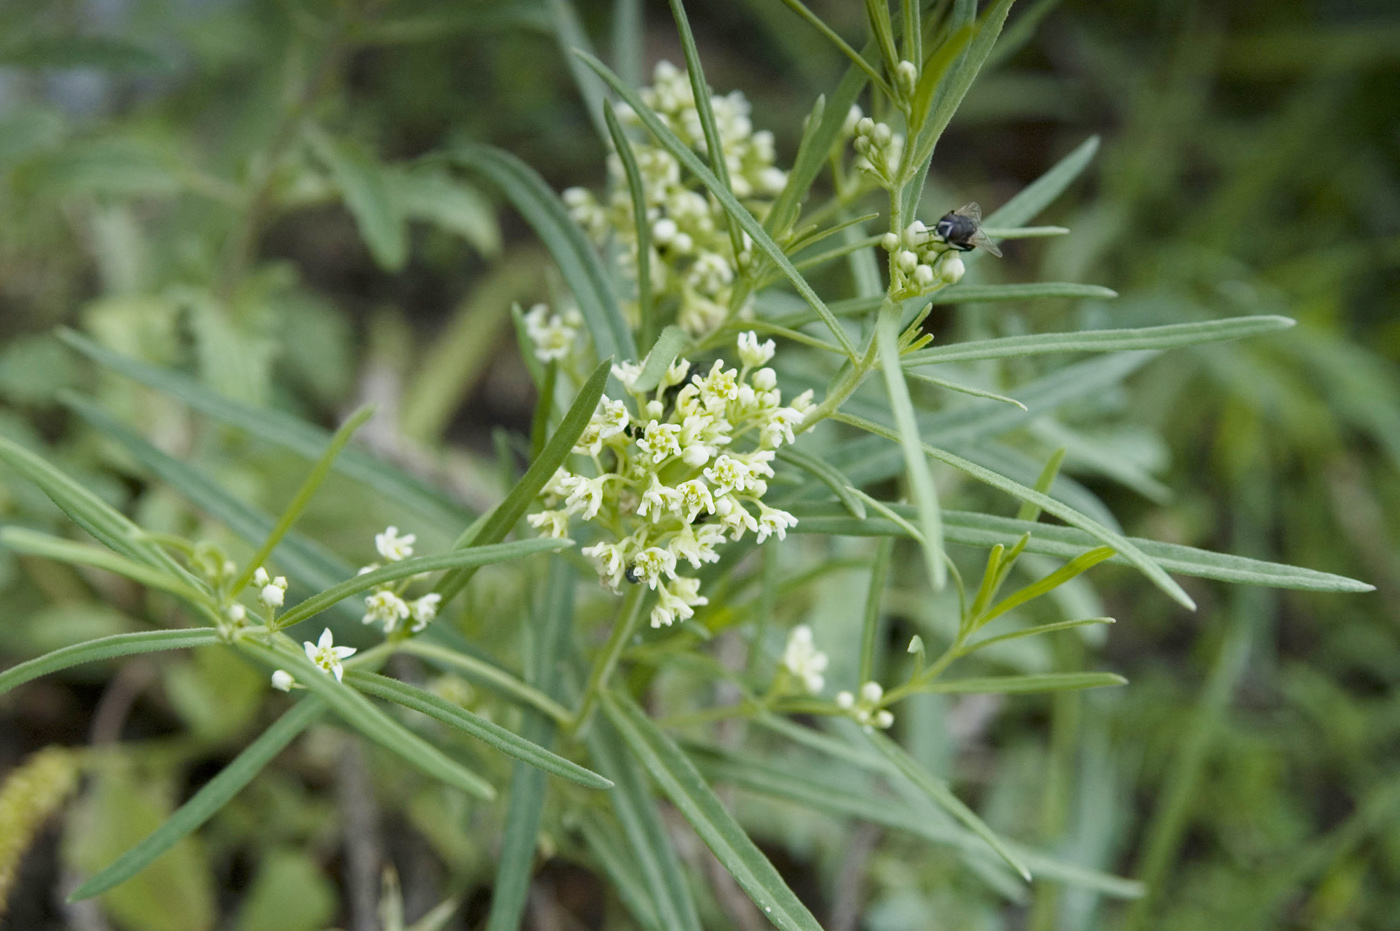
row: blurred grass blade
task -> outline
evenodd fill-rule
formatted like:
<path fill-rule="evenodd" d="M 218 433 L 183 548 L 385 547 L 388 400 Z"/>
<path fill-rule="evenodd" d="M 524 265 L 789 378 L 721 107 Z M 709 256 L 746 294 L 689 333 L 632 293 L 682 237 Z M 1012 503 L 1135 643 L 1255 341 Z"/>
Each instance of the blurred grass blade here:
<path fill-rule="evenodd" d="M 396 703 L 429 716 L 443 723 L 464 731 L 505 754 L 544 771 L 592 789 L 606 789 L 612 786 L 611 781 L 540 746 L 536 743 L 460 707 L 434 694 L 388 677 L 359 671 L 346 671 L 346 681 L 362 692 Z"/>
<path fill-rule="evenodd" d="M 1125 685 L 1128 680 L 1118 674 L 1093 672 L 1067 672 L 1020 675 L 980 677 L 946 680 L 936 680 L 920 690 L 948 694 L 1022 694 L 1074 690 Z"/>
<path fill-rule="evenodd" d="M 612 56 L 618 74 L 631 85 L 640 86 L 643 82 L 643 57 L 645 50 L 645 26 L 642 0 L 614 0 L 612 18 Z"/>
<path fill-rule="evenodd" d="M 1014 870 L 1028 883 L 1033 877 L 1018 855 L 1012 852 L 1001 839 L 969 808 L 956 797 L 943 781 L 933 776 L 922 765 L 891 739 L 880 733 L 870 733 L 870 740 L 876 747 L 898 770 L 936 804 L 945 810 L 983 840 Z"/>
<path fill-rule="evenodd" d="M 874 665 L 881 612 L 881 606 L 893 550 L 894 539 L 888 538 L 879 542 L 871 567 L 871 575 L 866 597 L 863 617 L 859 675 L 859 681 L 863 683 L 874 679 Z"/>
<path fill-rule="evenodd" d="M 1190 610 L 1195 610 L 1195 602 L 1154 560 L 1123 536 L 1062 503 L 959 456 L 925 444 L 923 448 L 927 455 L 959 470 L 985 484 L 1003 491 L 1021 500 L 1030 502 L 1114 549 L 1122 557 L 1140 570 L 1160 589 L 1175 601 Z M 898 442 L 898 434 L 863 418 L 837 413 L 834 418 Z"/>
<path fill-rule="evenodd" d="M 1065 191 L 1068 187 L 1087 167 L 1093 159 L 1099 146 L 1100 138 L 1096 135 L 1088 138 L 1034 182 L 1024 188 L 999 208 L 984 219 L 983 225 L 987 227 L 1019 227 L 1029 222 Z"/>
<path fill-rule="evenodd" d="M 616 784 L 608 796 L 630 849 L 660 928 L 664 931 L 701 931 L 701 923 L 683 870 L 656 805 L 647 788 L 644 775 L 626 751 L 616 731 L 604 715 L 590 727 L 587 734 L 587 743 L 592 763 Z"/>
<path fill-rule="evenodd" d="M 800 451 L 790 445 L 779 449 L 777 459 L 796 466 L 816 478 L 831 489 L 843 506 L 853 517 L 863 520 L 866 516 L 865 504 L 851 490 L 851 481 L 838 470 L 819 458 Z"/>
<path fill-rule="evenodd" d="M 650 342 L 656 325 L 651 268 L 651 225 L 642 175 L 632 148 L 610 102 L 604 101 L 603 112 L 607 130 L 612 140 L 613 148 L 622 164 L 633 209 L 633 218 L 636 235 L 636 272 L 638 311 L 641 324 L 641 338 L 644 345 Z M 586 67 L 572 55 L 570 62 L 580 68 Z"/>
<path fill-rule="evenodd" d="M 292 607 L 277 619 L 279 628 L 296 624 L 330 608 L 346 598 L 380 585 L 423 573 L 447 569 L 453 570 L 521 559 L 544 552 L 554 551 L 573 544 L 572 539 L 536 538 L 501 544 L 470 547 L 427 556 L 406 558 L 369 572 L 358 574 L 316 594 Z"/>
<path fill-rule="evenodd" d="M 919 527 L 923 536 L 922 547 L 931 584 L 935 591 L 943 589 L 946 579 L 941 512 L 936 490 L 924 452 L 918 424 L 900 363 L 899 344 L 900 317 L 898 306 L 890 305 L 881 310 L 877 326 L 878 351 L 891 409 L 898 431 L 898 440 L 903 450 L 909 486 L 916 505 Z"/>
<path fill-rule="evenodd" d="M 547 695 L 528 685 L 494 663 L 438 644 L 425 642 L 420 637 L 403 642 L 399 647 L 400 651 L 413 654 L 433 665 L 464 676 L 473 682 L 482 683 L 512 700 L 540 711 L 559 723 L 568 722 L 572 717 L 572 713 Z"/>
<path fill-rule="evenodd" d="M 755 246 L 771 260 L 827 325 L 848 356 L 853 359 L 857 356 L 856 349 L 844 329 L 779 247 L 753 216 L 690 148 L 676 136 L 642 100 L 636 92 L 627 87 L 603 64 L 591 56 L 579 53 L 589 65 L 597 71 L 632 108 L 660 145 L 665 148 L 712 193 L 726 211 L 753 240 Z"/>
<path fill-rule="evenodd" d="M 229 590 L 236 593 L 242 592 L 252 579 L 255 573 L 298 519 L 328 474 L 336 458 L 359 428 L 374 415 L 374 407 L 366 405 L 355 411 L 335 433 L 299 489 L 261 545 Z"/>
<path fill-rule="evenodd" d="M 599 78 L 574 58 L 570 51 L 577 48 L 593 52 L 593 46 L 584 28 L 574 4 L 568 0 L 547 0 L 552 24 L 564 60 L 568 63 L 570 71 L 583 99 L 589 117 L 592 122 L 600 140 L 605 142 L 608 138 L 608 130 L 604 122 L 603 111 L 607 101 L 607 88 Z"/>
<path fill-rule="evenodd" d="M 189 648 L 217 643 L 219 639 L 217 632 L 210 628 L 146 631 L 112 635 L 52 651 L 34 659 L 20 663 L 0 673 L 0 693 L 52 672 L 86 663 L 135 654 Z"/>
<path fill-rule="evenodd" d="M 539 492 L 569 456 L 576 441 L 597 409 L 611 366 L 611 360 L 603 360 L 580 388 L 574 401 L 540 454 L 503 500 L 480 525 L 475 533 L 465 534 L 456 541 L 455 548 L 490 545 L 504 539 L 533 503 Z M 434 590 L 442 595 L 444 605 L 463 589 L 475 573 L 476 568 L 464 568 L 449 573 L 440 580 Z"/>
<path fill-rule="evenodd" d="M 774 867 L 729 813 L 692 763 L 675 743 L 657 728 L 649 718 L 628 699 L 609 692 L 603 695 L 603 709 L 629 747 L 707 845 L 767 918 L 783 931 L 821 931 L 820 925 L 787 885 Z"/>
<path fill-rule="evenodd" d="M 1220 320 L 1142 328 L 1034 334 L 966 342 L 916 351 L 905 356 L 902 362 L 907 367 L 1064 352 L 1104 352 L 1142 350 L 1160 350 L 1239 338 L 1285 329 L 1295 325 L 1288 317 L 1261 315 Z"/>
<path fill-rule="evenodd" d="M 158 828 L 104 869 L 84 882 L 68 896 L 68 902 L 76 902 L 102 893 L 134 876 L 176 843 L 196 830 L 221 809 L 259 773 L 272 759 L 326 712 L 326 704 L 315 696 L 309 696 L 295 704 L 257 738 L 251 742 L 226 766 L 203 786 Z"/>
<path fill-rule="evenodd" d="M 219 395 L 192 378 L 173 370 L 158 368 L 112 351 L 71 330 L 59 330 L 59 336 L 67 345 L 101 365 L 169 396 L 203 414 L 239 428 L 260 439 L 313 460 L 321 455 L 331 438 L 330 432 L 284 412 L 251 406 Z M 413 508 L 414 512 L 442 523 L 464 522 L 472 516 L 441 492 L 354 448 L 347 448 L 335 461 L 334 470 L 371 488 L 390 502 Z"/>
<path fill-rule="evenodd" d="M 282 668 L 293 674 L 296 681 L 318 696 L 349 726 L 429 776 L 474 796 L 488 800 L 495 797 L 495 789 L 482 778 L 448 757 L 429 743 L 392 719 L 361 694 L 343 684 L 311 662 L 300 648 L 278 633 L 274 646 L 258 643 L 246 636 L 235 641 L 238 648 L 273 668 Z"/>
<path fill-rule="evenodd" d="M 0 460 L 37 486 L 66 514 L 84 530 L 113 551 L 133 561 L 187 580 L 193 577 L 159 547 L 145 540 L 140 528 L 85 487 L 54 466 L 5 437 L 0 436 Z"/>
<path fill-rule="evenodd" d="M 1240 584 L 1313 591 L 1359 593 L 1373 591 L 1375 586 L 1347 577 L 1309 569 L 1134 537 L 1125 539 L 1170 572 Z M 1025 551 L 1060 558 L 1073 558 L 1094 548 L 1099 538 L 1079 529 L 972 512 L 944 511 L 945 535 L 949 542 L 986 549 L 999 543 L 1011 547 L 1024 533 L 1033 533 Z M 861 536 L 910 535 L 896 522 L 871 517 L 864 521 L 855 520 L 831 505 L 791 504 L 787 506 L 800 521 L 790 532 Z M 883 505 L 899 515 L 912 518 L 915 509 L 906 505 Z M 1120 554 L 1107 561 L 1112 563 L 1132 564 Z"/>
<path fill-rule="evenodd" d="M 517 931 L 521 926 L 536 858 L 546 787 L 543 769 L 528 761 L 515 765 L 510 789 L 511 795 L 486 931 Z M 563 660 L 573 621 L 573 575 L 567 563 L 558 557 L 551 559 L 548 574 L 539 596 L 534 598 L 529 615 L 533 628 L 527 665 L 531 685 L 550 691 L 555 698 L 563 695 L 559 664 Z M 555 722 L 535 711 L 527 711 L 522 722 L 522 737 L 534 743 L 547 743 L 555 738 Z M 612 784 L 584 769 L 590 777 Z"/>
<path fill-rule="evenodd" d="M 10 526 L 0 530 L 0 544 L 11 551 L 44 557 L 65 563 L 91 566 L 129 578 L 144 586 L 173 594 L 206 611 L 214 621 L 218 619 L 210 596 L 205 592 L 190 585 L 184 580 L 133 561 L 104 548 L 80 543 L 19 527 Z"/>
<path fill-rule="evenodd" d="M 967 644 L 960 652 L 965 655 L 988 646 L 1011 640 L 1074 629 L 1081 627 L 1115 623 L 1115 619 L 1108 617 L 1091 618 L 1065 621 L 1034 626 L 992 637 L 981 639 Z"/>
<path fill-rule="evenodd" d="M 588 849 L 598 861 L 604 873 L 626 909 L 646 931 L 668 931 L 659 921 L 651 899 L 640 878 L 640 869 L 623 845 L 622 839 L 616 836 L 616 830 L 599 811 L 585 810 L 580 815 L 578 828 Z"/>
<path fill-rule="evenodd" d="M 685 10 L 683 0 L 668 0 L 675 21 L 692 90 L 695 109 L 700 122 L 712 173 L 732 199 L 732 190 L 723 143 L 715 120 L 710 90 L 704 76 L 703 66 Z M 745 250 L 736 215 L 728 214 L 726 220 L 733 253 L 736 257 Z"/>
<path fill-rule="evenodd" d="M 665 328 L 655 342 L 647 356 L 641 372 L 634 383 L 633 390 L 638 393 L 650 393 L 657 387 L 662 377 L 687 344 L 688 337 L 684 330 L 677 326 L 673 325 Z"/>
<path fill-rule="evenodd" d="M 599 359 L 614 357 L 619 361 L 633 360 L 637 353 L 631 332 L 624 318 L 609 276 L 585 235 L 574 222 L 549 186 L 535 171 L 514 155 L 486 145 L 464 144 L 453 147 L 443 156 L 456 164 L 485 176 L 510 202 L 535 231 L 549 251 L 577 302 L 587 324 Z"/>

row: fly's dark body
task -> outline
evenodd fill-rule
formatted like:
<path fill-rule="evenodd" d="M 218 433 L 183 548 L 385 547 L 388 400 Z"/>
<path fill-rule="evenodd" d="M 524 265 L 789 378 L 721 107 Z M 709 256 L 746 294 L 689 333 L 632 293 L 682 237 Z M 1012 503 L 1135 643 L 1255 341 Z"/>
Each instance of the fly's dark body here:
<path fill-rule="evenodd" d="M 981 209 L 974 201 L 944 215 L 933 227 L 933 233 L 940 240 L 956 251 L 967 252 L 979 247 L 997 257 L 1001 257 L 1001 251 L 981 229 Z"/>
<path fill-rule="evenodd" d="M 642 580 L 635 565 L 629 565 L 624 572 L 624 577 L 628 583 L 637 584 Z"/>

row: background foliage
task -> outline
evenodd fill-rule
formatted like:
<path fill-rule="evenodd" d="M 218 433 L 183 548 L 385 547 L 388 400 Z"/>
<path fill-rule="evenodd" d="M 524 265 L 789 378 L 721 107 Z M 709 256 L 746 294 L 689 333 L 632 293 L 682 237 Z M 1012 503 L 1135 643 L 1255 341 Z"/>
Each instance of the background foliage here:
<path fill-rule="evenodd" d="M 1095 573 L 1097 591 L 1066 589 L 1067 613 L 1119 618 L 1101 645 L 1068 638 L 1021 660 L 1028 669 L 1083 668 L 1096 651 L 1130 686 L 1044 698 L 924 697 L 908 711 L 906 741 L 923 764 L 950 775 L 995 829 L 1092 867 L 1148 880 L 1149 896 L 1129 905 L 1070 887 L 988 887 L 949 852 L 899 832 L 820 815 L 744 791 L 725 798 L 828 928 L 1400 928 L 1398 616 L 1400 185 L 1400 21 L 1383 5 L 1141 3 L 1024 3 L 937 151 L 930 200 L 997 206 L 1094 132 L 1104 139 L 1093 168 L 1045 217 L 1075 234 L 1018 243 L 981 281 L 1093 281 L 1114 287 L 1119 299 L 937 307 L 929 328 L 944 339 L 1281 313 L 1300 320 L 1289 333 L 1169 353 L 1021 428 L 1007 456 L 1067 448 L 1066 471 L 1105 502 L 1130 533 L 1358 576 L 1378 586 L 1367 596 L 1279 592 L 1186 580 L 1201 610 L 1188 616 L 1122 569 Z M 77 390 L 166 451 L 197 463 L 240 497 L 275 513 L 297 491 L 305 463 L 76 356 L 52 334 L 64 324 L 129 357 L 189 371 L 217 395 L 330 424 L 365 399 L 382 409 L 363 435 L 378 454 L 448 489 L 459 514 L 484 510 L 514 480 L 497 425 L 528 434 L 534 389 L 514 350 L 509 304 L 559 295 L 534 235 L 485 185 L 411 159 L 459 141 L 487 142 L 519 155 L 555 188 L 602 184 L 603 152 L 556 34 L 562 3 L 29 3 L 0 10 L 0 435 L 44 453 L 143 525 L 236 543 L 64 402 Z M 314 731 L 192 839 L 101 901 L 103 919 L 120 928 L 318 928 L 375 913 L 382 893 L 373 847 L 398 866 L 411 920 L 455 894 L 457 927 L 477 927 L 486 911 L 496 852 L 448 825 L 470 818 L 494 836 L 501 814 L 421 784 L 329 731 Z M 263 678 L 222 654 L 199 652 L 75 670 L 4 696 L 0 773 L 49 744 L 104 747 L 97 770 L 24 862 L 6 920 L 13 928 L 92 927 L 94 906 L 59 906 L 56 893 L 126 850 L 265 725 Z M 844 60 L 778 2 L 744 0 L 691 10 L 710 85 L 744 90 L 790 160 L 814 93 L 829 89 Z M 5 665 L 85 638 L 124 631 L 169 604 L 126 584 L 0 550 Z M 375 530 L 413 514 L 427 552 L 452 542 L 432 500 L 368 505 L 334 476 L 298 529 L 354 562 Z M 579 3 L 580 26 L 629 81 L 681 52 L 665 5 L 644 4 L 645 46 L 612 48 L 613 3 Z M 568 913 L 594 928 L 604 911 L 584 862 L 560 856 L 536 879 L 531 921 Z M 782 608 L 821 632 L 846 630 L 865 593 L 862 567 L 818 581 Z M 484 573 L 471 590 L 463 628 L 497 656 L 515 647 L 490 618 L 531 582 L 505 570 Z M 925 585 L 912 547 L 892 569 L 891 644 L 920 630 Z M 62 520 L 35 489 L 8 479 L 0 488 L 4 519 L 57 530 Z M 812 4 L 844 36 L 864 36 L 858 5 Z"/>

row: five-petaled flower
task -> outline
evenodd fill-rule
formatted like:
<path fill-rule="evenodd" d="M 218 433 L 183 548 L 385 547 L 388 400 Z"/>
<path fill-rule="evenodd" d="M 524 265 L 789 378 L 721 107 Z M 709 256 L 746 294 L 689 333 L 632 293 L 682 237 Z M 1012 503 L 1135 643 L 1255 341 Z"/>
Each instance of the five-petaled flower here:
<path fill-rule="evenodd" d="M 357 652 L 356 648 L 334 646 L 333 635 L 327 627 L 321 635 L 317 643 L 313 644 L 309 641 L 304 641 L 304 648 L 307 658 L 324 672 L 333 675 L 340 682 L 343 677 L 343 667 L 341 661 Z"/>

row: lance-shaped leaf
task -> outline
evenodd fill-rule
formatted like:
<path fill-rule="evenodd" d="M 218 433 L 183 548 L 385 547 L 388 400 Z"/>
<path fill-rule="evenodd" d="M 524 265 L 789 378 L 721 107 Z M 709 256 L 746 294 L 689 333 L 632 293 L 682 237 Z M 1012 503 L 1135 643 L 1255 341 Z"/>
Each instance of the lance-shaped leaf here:
<path fill-rule="evenodd" d="M 273 758 L 325 712 L 326 706 L 318 697 L 310 696 L 298 702 L 257 738 L 246 746 L 233 761 L 206 783 L 159 827 L 139 843 L 71 893 L 69 901 L 74 902 L 100 894 L 134 876 L 176 843 L 196 830 L 221 809 L 259 773 Z"/>
<path fill-rule="evenodd" d="M 628 87 L 601 62 L 585 53 L 577 52 L 581 57 L 602 76 L 634 111 L 659 143 L 665 148 L 712 193 L 726 211 L 753 240 L 756 248 L 767 256 L 828 326 L 846 354 L 854 359 L 858 352 L 843 327 L 762 226 L 705 164 L 695 152 L 675 135 L 643 101 L 635 91 Z"/>
<path fill-rule="evenodd" d="M 299 683 L 321 698 L 346 724 L 428 775 L 477 797 L 488 799 L 495 798 L 495 790 L 489 783 L 392 719 L 360 693 L 338 681 L 311 662 L 301 650 L 279 634 L 273 645 L 261 644 L 246 636 L 235 641 L 238 648 L 271 667 L 288 669 Z"/>
<path fill-rule="evenodd" d="M 685 331 L 679 327 L 673 325 L 665 328 L 655 342 L 647 356 L 641 372 L 633 384 L 633 390 L 638 393 L 651 392 L 657 387 L 662 377 L 689 341 Z"/>
<path fill-rule="evenodd" d="M 831 489 L 841 503 L 852 516 L 858 519 L 863 519 L 867 516 L 864 504 L 851 490 L 851 481 L 837 469 L 818 457 L 809 455 L 789 446 L 781 448 L 778 452 L 778 458 L 782 461 L 788 462 L 807 472 Z"/>
<path fill-rule="evenodd" d="M 614 357 L 626 361 L 636 357 L 636 348 L 607 273 L 586 237 L 542 178 L 520 159 L 499 149 L 477 144 L 455 146 L 443 156 L 456 164 L 485 176 L 511 202 L 545 244 L 576 300 L 588 326 L 598 358 Z"/>
<path fill-rule="evenodd" d="M 784 881 L 782 877 L 727 810 L 683 751 L 628 699 L 606 692 L 603 697 L 604 710 L 631 750 L 707 845 L 767 918 L 783 931 L 821 931 L 820 925 Z"/>
<path fill-rule="evenodd" d="M 86 663 L 135 654 L 198 647 L 219 642 L 219 635 L 212 628 L 147 631 L 118 634 L 59 649 L 12 667 L 0 673 L 0 694 L 31 680 L 55 671 Z"/>
<path fill-rule="evenodd" d="M 185 580 L 134 561 L 103 548 L 76 542 L 19 527 L 7 527 L 0 531 L 0 544 L 15 552 L 39 556 L 71 564 L 91 566 L 121 575 L 149 588 L 166 591 L 208 612 L 212 612 L 212 600 L 207 593 L 188 584 Z"/>
<path fill-rule="evenodd" d="M 920 691 L 949 694 L 1023 694 L 1062 691 L 1125 685 L 1128 680 L 1117 674 L 1098 672 L 1065 672 L 1053 673 L 966 678 L 946 680 L 936 680 L 926 686 L 920 687 Z"/>
<path fill-rule="evenodd" d="M 579 389 L 574 401 L 540 454 L 504 499 L 475 530 L 469 528 L 454 544 L 456 548 L 489 545 L 501 541 L 526 512 L 545 485 L 570 454 L 574 445 L 596 410 L 611 367 L 610 361 L 604 360 Z M 474 575 L 476 568 L 463 568 L 449 573 L 441 579 L 435 589 L 441 595 L 444 604 L 461 591 Z"/>

